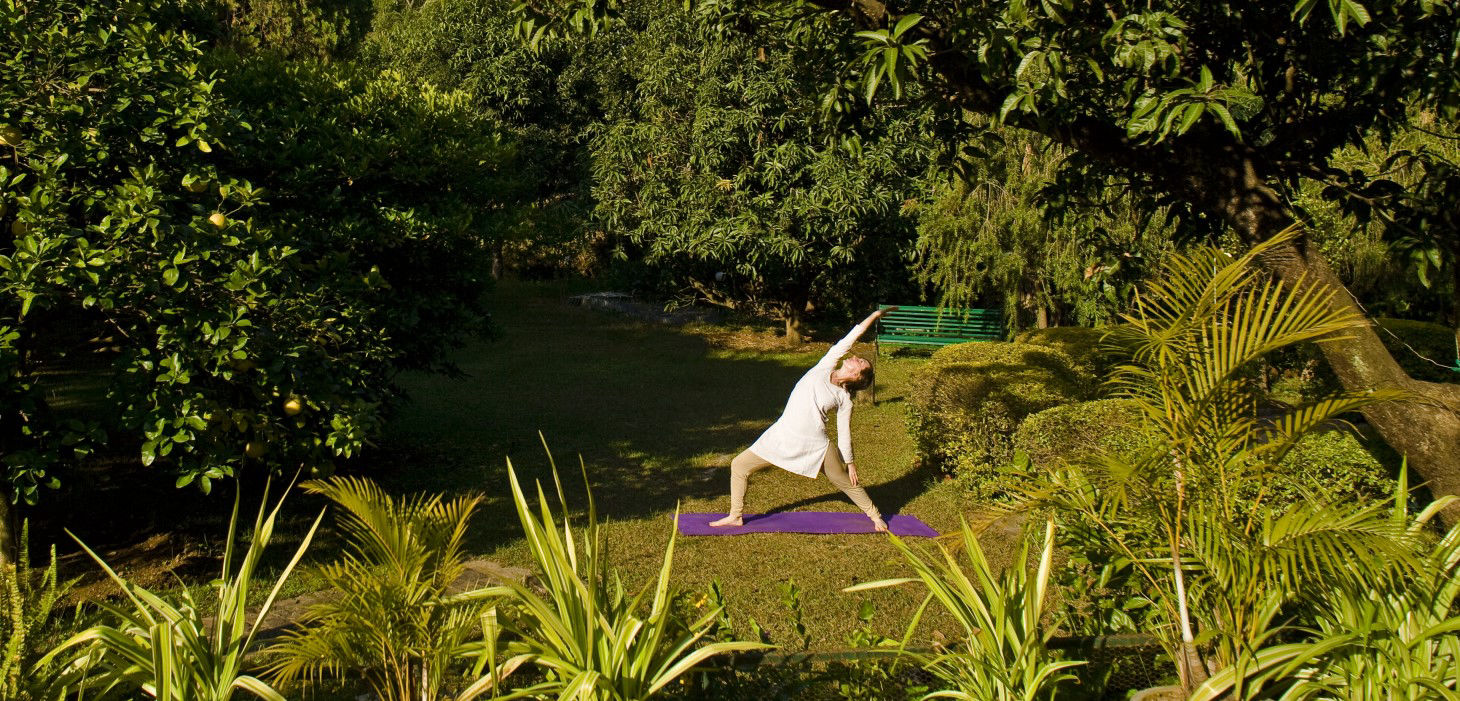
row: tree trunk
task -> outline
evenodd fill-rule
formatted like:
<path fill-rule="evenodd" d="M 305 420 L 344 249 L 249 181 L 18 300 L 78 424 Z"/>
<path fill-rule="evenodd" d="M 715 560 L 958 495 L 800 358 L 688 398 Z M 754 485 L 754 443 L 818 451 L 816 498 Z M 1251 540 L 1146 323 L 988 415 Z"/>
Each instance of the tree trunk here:
<path fill-rule="evenodd" d="M 1292 281 L 1302 276 L 1341 291 L 1334 297 L 1334 305 L 1359 313 L 1365 322 L 1347 332 L 1348 338 L 1318 344 L 1324 356 L 1346 390 L 1397 389 L 1410 392 L 1417 400 L 1380 404 L 1363 410 L 1364 418 L 1376 428 L 1387 443 L 1407 458 L 1413 470 L 1427 480 L 1434 495 L 1460 495 L 1460 385 L 1425 382 L 1410 378 L 1399 366 L 1382 342 L 1374 327 L 1339 280 L 1313 246 L 1290 245 L 1274 251 L 1262 263 L 1285 280 Z M 1460 522 L 1460 504 L 1445 510 L 1445 520 L 1449 523 Z"/>
<path fill-rule="evenodd" d="M 783 316 L 785 336 L 789 341 L 800 342 L 804 341 L 806 337 L 804 330 L 804 315 L 802 308 L 792 305 L 788 305 Z"/>
<path fill-rule="evenodd" d="M 1260 264 L 1286 283 L 1319 283 L 1337 291 L 1332 300 L 1334 306 L 1350 312 L 1363 321 L 1340 337 L 1319 344 L 1320 350 L 1346 390 L 1356 392 L 1389 388 L 1408 392 L 1415 400 L 1378 404 L 1361 412 L 1392 448 L 1404 455 L 1415 472 L 1427 480 L 1433 495 L 1460 495 L 1460 385 L 1425 382 L 1408 377 L 1384 345 L 1367 315 L 1326 262 L 1319 250 L 1304 237 L 1275 249 L 1260 259 Z M 1210 209 L 1221 213 L 1250 246 L 1267 239 L 1295 222 L 1277 194 L 1266 185 L 1255 158 L 1249 153 L 1234 153 L 1234 160 L 1213 167 L 1189 166 L 1186 173 L 1188 191 Z M 1443 518 L 1450 523 L 1460 522 L 1460 503 L 1446 510 Z"/>

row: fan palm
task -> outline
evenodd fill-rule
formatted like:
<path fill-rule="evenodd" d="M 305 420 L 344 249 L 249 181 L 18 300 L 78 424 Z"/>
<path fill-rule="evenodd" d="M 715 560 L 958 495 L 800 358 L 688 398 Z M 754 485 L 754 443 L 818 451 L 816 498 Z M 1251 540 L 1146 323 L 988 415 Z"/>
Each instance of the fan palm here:
<path fill-rule="evenodd" d="M 487 601 L 506 592 L 499 587 L 452 593 L 452 587 L 465 571 L 464 537 L 471 515 L 482 499 L 474 495 L 447 499 L 440 495 L 421 495 L 396 499 L 365 478 L 337 477 L 303 484 L 304 489 L 325 496 L 343 510 L 338 523 L 345 539 L 344 551 L 337 561 L 319 568 L 319 573 L 336 595 L 308 607 L 300 624 L 267 650 L 276 658 L 270 669 L 281 683 L 359 675 L 379 697 L 388 701 L 433 701 L 440 696 L 453 664 L 460 661 L 467 642 L 475 638 Z"/>
<path fill-rule="evenodd" d="M 1208 676 L 1197 651 L 1197 622 L 1214 639 L 1218 665 L 1229 664 L 1261 646 L 1271 633 L 1273 617 L 1306 580 L 1350 577 L 1356 569 L 1381 570 L 1404 562 L 1408 550 L 1403 529 L 1396 529 L 1381 506 L 1313 500 L 1282 507 L 1268 505 L 1266 487 L 1276 476 L 1276 466 L 1305 434 L 1364 406 L 1401 397 L 1393 392 L 1342 393 L 1260 419 L 1260 392 L 1248 370 L 1266 354 L 1297 343 L 1332 340 L 1363 320 L 1332 303 L 1336 291 L 1300 280 L 1284 285 L 1259 273 L 1253 261 L 1297 235 L 1290 229 L 1237 258 L 1211 247 L 1168 257 L 1163 274 L 1137 294 L 1133 312 L 1106 339 L 1130 359 L 1117 368 L 1111 383 L 1139 406 L 1154 440 L 1150 449 L 1137 457 L 1097 454 L 1074 469 L 1054 472 L 1043 498 L 1091 522 L 1107 536 L 1108 545 L 1137 565 L 1171 624 L 1163 630 L 1189 691 Z"/>

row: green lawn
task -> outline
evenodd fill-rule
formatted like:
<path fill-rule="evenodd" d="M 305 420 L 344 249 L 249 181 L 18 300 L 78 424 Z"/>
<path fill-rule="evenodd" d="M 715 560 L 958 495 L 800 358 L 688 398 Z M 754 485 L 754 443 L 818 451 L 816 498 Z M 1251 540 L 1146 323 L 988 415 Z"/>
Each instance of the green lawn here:
<path fill-rule="evenodd" d="M 797 348 L 780 348 L 770 333 L 640 323 L 624 315 L 570 306 L 562 286 L 506 282 L 494 293 L 493 314 L 501 332 L 496 339 L 474 342 L 455 355 L 466 377 L 412 376 L 403 380 L 413 400 L 389 428 L 387 440 L 408 456 L 380 476 L 396 490 L 477 490 L 489 498 L 474 530 L 473 550 L 508 564 L 528 564 L 504 476 L 507 459 L 529 477 L 545 477 L 547 462 L 537 434 L 545 436 L 569 482 L 568 498 L 582 502 L 577 459 L 583 460 L 602 514 L 610 518 L 609 541 L 617 563 L 636 586 L 656 572 L 677 505 L 683 511 L 724 511 L 728 504 L 728 461 L 776 418 L 793 383 L 826 349 L 828 339 Z M 861 596 L 877 601 L 875 628 L 896 634 L 918 602 L 915 589 L 846 596 L 839 589 L 861 581 L 907 574 L 897 553 L 883 536 L 758 535 L 681 538 L 676 552 L 675 579 L 684 588 L 703 588 L 718 577 L 724 584 L 738 627 L 754 616 L 781 642 L 791 643 L 781 586 L 792 579 L 804 590 L 804 614 L 815 649 L 839 648 L 854 625 Z M 960 503 L 956 489 L 931 483 L 931 475 L 914 469 L 902 398 L 909 373 L 923 358 L 883 354 L 878 364 L 878 404 L 859 403 L 853 421 L 857 463 L 868 492 L 885 513 L 913 513 L 944 533 L 958 529 Z M 746 510 L 857 510 L 824 477 L 814 480 L 771 469 L 753 478 Z M 1006 529 L 984 539 L 991 555 L 1004 560 L 1014 545 Z M 871 354 L 868 343 L 856 351 Z"/>

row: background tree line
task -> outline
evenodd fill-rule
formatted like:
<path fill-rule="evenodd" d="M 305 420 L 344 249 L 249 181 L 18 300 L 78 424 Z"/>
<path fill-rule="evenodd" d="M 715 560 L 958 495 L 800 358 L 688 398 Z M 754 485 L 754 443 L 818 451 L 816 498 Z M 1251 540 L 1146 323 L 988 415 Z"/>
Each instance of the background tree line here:
<path fill-rule="evenodd" d="M 445 352 L 479 326 L 491 278 L 506 273 L 595 275 L 676 301 L 699 301 L 776 315 L 788 336 L 803 336 L 807 314 L 847 317 L 881 300 L 1003 307 L 1013 327 L 1105 323 L 1128 309 L 1133 288 L 1168 252 L 1214 240 L 1236 253 L 1297 220 L 1308 234 L 1264 259 L 1273 272 L 1347 286 L 1343 305 L 1457 326 L 1456 152 L 1455 10 L 1448 2 L 1292 3 L 1260 7 L 1193 0 L 1159 4 L 998 3 L 958 9 L 926 2 L 742 0 L 572 4 L 549 1 L 179 0 L 6 0 L 0 11 L 6 74 L 0 85 L 0 222 L 13 235 L 0 249 L 0 364 L 5 367 L 0 443 L 13 498 L 33 502 L 72 466 L 99 452 L 129 455 L 203 489 L 251 464 L 325 471 L 366 445 L 397 398 L 391 378 L 403 369 L 451 370 Z M 1454 385 L 1411 379 L 1371 328 L 1324 350 L 1347 389 L 1400 388 L 1423 400 L 1368 408 L 1366 415 L 1442 492 L 1460 492 L 1460 422 Z"/>

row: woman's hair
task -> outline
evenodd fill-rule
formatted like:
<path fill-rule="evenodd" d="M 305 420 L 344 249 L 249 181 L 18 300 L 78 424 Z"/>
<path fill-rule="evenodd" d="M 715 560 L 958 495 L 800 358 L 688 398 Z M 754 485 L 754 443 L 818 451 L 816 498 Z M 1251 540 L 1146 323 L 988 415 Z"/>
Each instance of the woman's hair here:
<path fill-rule="evenodd" d="M 874 378 L 874 370 L 870 367 L 866 367 L 857 378 L 846 382 L 843 387 L 849 394 L 854 401 L 860 392 L 868 388 L 873 384 Z"/>

